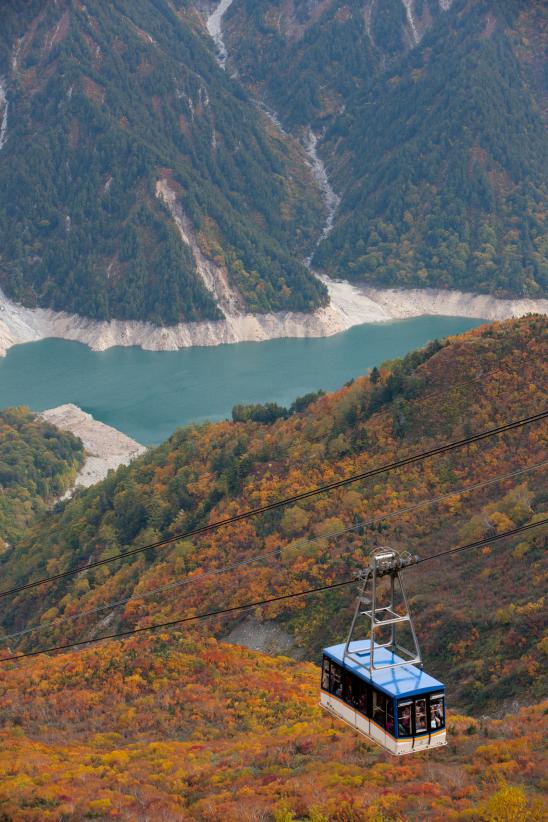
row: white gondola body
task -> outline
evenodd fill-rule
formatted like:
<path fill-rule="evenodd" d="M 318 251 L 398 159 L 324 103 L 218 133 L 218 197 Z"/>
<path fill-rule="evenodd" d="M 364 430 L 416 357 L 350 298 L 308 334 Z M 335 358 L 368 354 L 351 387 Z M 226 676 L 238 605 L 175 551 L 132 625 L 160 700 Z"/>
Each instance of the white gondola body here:
<path fill-rule="evenodd" d="M 373 741 L 394 755 L 403 755 L 446 745 L 446 729 L 441 730 L 429 735 L 403 739 L 397 739 L 379 726 L 371 719 L 364 716 L 336 697 L 322 690 L 320 698 L 320 705 L 335 717 L 342 720 L 352 728 Z"/>
<path fill-rule="evenodd" d="M 324 648 L 324 658 L 344 670 L 345 692 L 348 687 L 347 682 L 353 682 L 356 694 L 356 683 L 363 689 L 382 694 L 387 704 L 392 704 L 392 725 L 390 730 L 375 721 L 371 715 L 371 697 L 368 696 L 367 706 L 360 710 L 353 706 L 343 695 L 336 695 L 326 688 L 325 665 L 320 694 L 320 705 L 333 716 L 343 721 L 356 731 L 394 755 L 403 755 L 440 747 L 446 744 L 444 685 L 414 665 L 404 664 L 402 659 L 382 647 L 375 651 L 375 662 L 379 665 L 396 662 L 397 667 L 383 668 L 369 673 L 354 661 L 344 657 L 345 644 Z M 415 719 L 413 719 L 413 728 L 409 734 L 400 735 L 399 712 L 404 704 L 410 715 L 417 710 L 417 702 L 428 706 L 428 715 L 424 717 L 426 724 L 425 730 L 415 732 Z M 442 704 L 442 710 L 435 722 L 433 716 L 434 698 L 437 705 Z M 364 643 L 351 643 L 350 650 L 355 653 L 358 647 L 364 648 Z M 367 663 L 369 654 L 363 651 L 359 654 Z M 386 712 L 384 725 L 388 725 Z"/>

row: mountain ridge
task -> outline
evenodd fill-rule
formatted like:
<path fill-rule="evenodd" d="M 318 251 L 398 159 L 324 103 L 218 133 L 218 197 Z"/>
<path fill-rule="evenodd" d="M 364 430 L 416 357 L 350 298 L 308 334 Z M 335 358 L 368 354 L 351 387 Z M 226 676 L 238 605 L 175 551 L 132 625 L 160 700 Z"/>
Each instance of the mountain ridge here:
<path fill-rule="evenodd" d="M 0 553 L 7 550 L 36 516 L 45 512 L 71 487 L 84 462 L 84 451 L 81 441 L 70 432 L 62 431 L 45 420 L 37 418 L 27 407 L 0 410 Z"/>

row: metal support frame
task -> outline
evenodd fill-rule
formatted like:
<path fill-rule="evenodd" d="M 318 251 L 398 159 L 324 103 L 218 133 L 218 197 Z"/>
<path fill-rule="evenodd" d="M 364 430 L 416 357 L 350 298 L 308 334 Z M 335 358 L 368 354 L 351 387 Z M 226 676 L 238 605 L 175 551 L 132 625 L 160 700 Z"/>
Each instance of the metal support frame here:
<path fill-rule="evenodd" d="M 361 572 L 358 577 L 362 580 L 352 621 L 345 646 L 343 658 L 348 658 L 361 667 L 367 669 L 370 675 L 375 671 L 397 667 L 408 664 L 415 664 L 422 668 L 422 659 L 418 642 L 400 572 L 404 568 L 416 563 L 419 558 L 406 552 L 401 553 L 389 548 L 378 548 L 372 553 L 368 568 Z M 361 615 L 369 621 L 369 632 L 363 646 L 349 650 L 356 623 Z M 377 606 L 378 590 L 377 580 L 385 576 L 390 576 L 390 601 L 388 606 Z M 375 665 L 374 655 L 381 648 L 386 648 L 394 654 L 399 654 L 405 661 Z M 398 642 L 397 626 L 405 623 L 409 625 L 413 641 L 414 649 L 410 651 Z M 384 643 L 375 643 L 375 632 L 383 626 L 390 626 L 390 639 Z M 396 585 L 398 585 L 403 607 L 399 613 L 396 609 Z M 368 662 L 364 662 L 363 653 L 368 653 Z M 366 595 L 370 589 L 370 598 Z"/>

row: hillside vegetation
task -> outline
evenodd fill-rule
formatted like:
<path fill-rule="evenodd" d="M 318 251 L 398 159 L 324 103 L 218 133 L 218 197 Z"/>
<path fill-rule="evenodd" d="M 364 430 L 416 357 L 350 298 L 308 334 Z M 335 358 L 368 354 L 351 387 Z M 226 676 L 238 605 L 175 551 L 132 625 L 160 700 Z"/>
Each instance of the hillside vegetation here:
<path fill-rule="evenodd" d="M 84 460 L 84 450 L 80 440 L 68 432 L 62 432 L 53 426 L 38 418 L 26 408 L 14 408 L 0 411 L 0 546 L 6 541 L 13 542 L 36 517 L 43 512 L 73 484 L 76 475 Z"/>
<path fill-rule="evenodd" d="M 424 565 L 405 573 L 428 667 L 435 676 L 451 682 L 451 702 L 468 711 L 499 711 L 504 702 L 540 699 L 545 685 L 543 607 L 546 527 L 489 547 L 489 536 L 546 516 L 545 471 L 538 470 L 456 496 L 453 491 L 539 462 L 547 456 L 547 425 L 537 423 L 439 457 L 205 535 L 107 565 L 0 603 L 5 647 L 27 649 L 89 637 L 345 579 L 366 563 L 371 548 L 378 544 L 413 550 L 425 557 L 446 548 L 485 538 L 485 548 Z M 87 491 L 81 491 L 57 513 L 38 524 L 0 566 L 5 588 L 118 553 L 226 516 L 539 411 L 546 408 L 547 319 L 534 317 L 484 327 L 413 353 L 312 402 L 305 410 L 271 422 L 224 422 L 180 429 L 164 444 Z M 350 587 L 304 601 L 299 599 L 268 606 L 254 618 L 273 622 L 292 641 L 295 654 L 317 660 L 321 647 L 339 639 L 347 629 L 354 592 Z M 188 625 L 188 634 L 210 633 L 223 638 L 239 623 L 248 624 L 246 615 L 218 618 L 205 627 Z M 445 500 L 357 529 L 338 538 L 328 535 L 446 493 Z M 210 573 L 265 552 L 263 561 L 220 574 Z M 107 603 L 129 600 L 113 610 L 96 610 Z M 18 634 L 41 624 L 40 630 Z"/>
<path fill-rule="evenodd" d="M 216 268 L 218 281 L 228 281 L 237 308 L 261 312 L 292 309 L 308 311 L 326 302 L 326 290 L 299 261 L 314 245 L 323 214 L 320 199 L 298 146 L 272 130 L 267 119 L 215 62 L 213 45 L 187 0 L 152 2 L 120 0 L 114 3 L 20 2 L 3 3 L 0 36 L 0 77 L 6 90 L 8 106 L 4 146 L 0 149 L 0 286 L 20 302 L 74 312 L 94 318 L 150 320 L 158 324 L 222 317 L 222 306 L 202 279 L 203 266 Z M 158 194 L 158 183 L 168 187 L 174 198 L 171 211 Z"/>
<path fill-rule="evenodd" d="M 321 136 L 320 149 L 341 199 L 332 233 L 321 243 L 312 263 L 330 275 L 383 286 L 458 288 L 501 295 L 544 295 L 548 286 L 548 254 L 545 206 L 548 193 L 545 84 L 541 71 L 548 39 L 543 4 L 524 0 L 458 0 L 443 4 L 435 0 L 349 0 L 343 5 L 333 0 L 237 0 L 227 12 L 226 23 L 229 53 L 249 87 L 275 109 L 286 127 L 304 137 L 310 126 Z"/>
<path fill-rule="evenodd" d="M 264 655 L 207 639 L 198 642 L 177 634 L 150 636 L 47 659 L 26 660 L 18 668 L 0 664 L 0 812 L 4 819 L 31 822 L 65 819 L 173 820 L 294 822 L 399 822 L 406 820 L 441 822 L 540 822 L 544 818 L 542 734 L 546 729 L 545 706 L 533 706 L 500 720 L 481 720 L 453 714 L 448 718 L 449 747 L 396 761 L 323 713 L 317 705 L 320 670 L 312 665 Z"/>

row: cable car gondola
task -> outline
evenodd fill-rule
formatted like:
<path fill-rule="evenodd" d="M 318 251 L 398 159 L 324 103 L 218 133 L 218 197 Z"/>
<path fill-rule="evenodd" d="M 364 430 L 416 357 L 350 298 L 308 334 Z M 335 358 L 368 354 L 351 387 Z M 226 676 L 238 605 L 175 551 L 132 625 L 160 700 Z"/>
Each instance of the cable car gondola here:
<path fill-rule="evenodd" d="M 417 561 L 415 557 L 388 549 L 377 549 L 373 554 L 368 568 L 361 575 L 362 582 L 351 626 L 346 642 L 326 648 L 323 653 L 320 705 L 331 714 L 345 722 L 358 732 L 394 755 L 401 755 L 446 745 L 445 714 L 445 690 L 443 684 L 422 670 L 422 658 L 399 571 Z M 390 579 L 389 605 L 379 607 L 377 579 L 386 576 Z M 369 634 L 365 640 L 356 641 L 352 639 L 357 621 L 361 615 L 369 621 Z M 414 647 L 411 652 L 400 644 L 401 628 L 408 627 Z M 384 631 L 390 635 L 386 642 L 377 642 L 375 637 Z M 401 602 L 396 606 L 396 582 L 399 587 Z"/>

